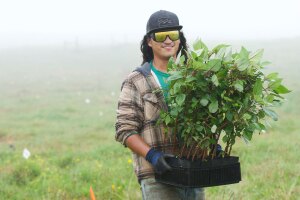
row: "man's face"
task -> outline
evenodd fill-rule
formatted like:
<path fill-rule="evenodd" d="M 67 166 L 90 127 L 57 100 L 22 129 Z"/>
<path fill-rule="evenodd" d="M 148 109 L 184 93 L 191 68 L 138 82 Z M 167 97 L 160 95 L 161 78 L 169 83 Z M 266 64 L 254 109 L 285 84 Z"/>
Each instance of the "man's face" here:
<path fill-rule="evenodd" d="M 174 31 L 157 32 L 152 34 L 151 38 L 148 42 L 148 45 L 152 48 L 153 52 L 155 58 L 157 58 L 165 60 L 169 60 L 170 57 L 176 57 L 176 54 L 178 50 L 180 42 L 179 35 L 179 31 L 177 30 L 172 30 Z"/>

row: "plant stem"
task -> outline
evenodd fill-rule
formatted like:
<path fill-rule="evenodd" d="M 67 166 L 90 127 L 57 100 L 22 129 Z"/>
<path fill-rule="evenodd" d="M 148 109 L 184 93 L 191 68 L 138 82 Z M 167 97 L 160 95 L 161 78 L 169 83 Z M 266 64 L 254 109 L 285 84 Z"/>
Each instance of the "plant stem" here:
<path fill-rule="evenodd" d="M 183 153 L 185 149 L 185 143 L 181 149 L 180 157 L 184 156 L 183 155 Z"/>
<path fill-rule="evenodd" d="M 229 142 L 227 142 L 226 145 L 224 152 L 225 150 L 225 154 L 227 157 L 228 154 Z"/>
<path fill-rule="evenodd" d="M 189 150 L 187 155 L 187 159 L 189 159 L 191 152 L 194 148 L 195 146 L 196 145 L 192 144 Z"/>
<path fill-rule="evenodd" d="M 199 149 L 199 145 L 200 144 L 196 145 L 196 148 L 192 158 L 192 160 L 193 162 L 196 155 L 200 148 Z"/>
<path fill-rule="evenodd" d="M 230 156 L 232 148 L 233 145 L 231 143 L 228 156 Z"/>
<path fill-rule="evenodd" d="M 177 137 L 176 139 L 177 133 L 177 123 L 178 119 L 176 116 L 175 122 L 175 126 L 173 134 L 173 141 L 174 139 L 173 144 L 174 144 L 173 147 L 172 152 L 174 155 L 175 151 L 176 145 L 180 145 L 178 144 L 177 143 Z"/>

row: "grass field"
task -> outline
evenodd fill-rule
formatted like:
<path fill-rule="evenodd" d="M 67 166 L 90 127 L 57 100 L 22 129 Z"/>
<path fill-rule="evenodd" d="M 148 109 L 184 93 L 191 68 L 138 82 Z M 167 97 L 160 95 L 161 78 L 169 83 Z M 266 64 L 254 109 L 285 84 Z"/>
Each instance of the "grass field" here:
<path fill-rule="evenodd" d="M 75 49 L 56 46 L 44 47 L 34 47 L 0 50 L 0 199 L 79 199 L 89 199 L 89 189 L 92 185 L 97 199 L 141 199 L 140 189 L 133 171 L 130 151 L 114 140 L 114 134 L 115 112 L 121 83 L 125 76 L 141 62 L 141 57 L 137 45 L 125 45 L 83 47 Z M 286 84 L 293 92 L 287 95 L 287 102 L 281 107 L 276 110 L 279 114 L 279 122 L 271 122 L 272 127 L 265 133 L 261 135 L 255 135 L 251 143 L 247 145 L 242 140 L 238 141 L 232 154 L 240 157 L 242 172 L 242 181 L 238 184 L 206 188 L 206 199 L 241 199 L 245 200 L 262 199 L 300 199 L 300 158 L 298 154 L 300 149 L 300 122 L 300 99 L 299 90 L 300 84 L 298 67 L 300 66 L 300 38 L 290 40 L 233 42 L 237 48 L 241 44 L 254 50 L 260 48 L 265 48 L 265 58 L 273 63 L 266 71 L 278 71 Z M 25 147 L 32 153 L 28 160 L 22 157 L 22 153 Z"/>

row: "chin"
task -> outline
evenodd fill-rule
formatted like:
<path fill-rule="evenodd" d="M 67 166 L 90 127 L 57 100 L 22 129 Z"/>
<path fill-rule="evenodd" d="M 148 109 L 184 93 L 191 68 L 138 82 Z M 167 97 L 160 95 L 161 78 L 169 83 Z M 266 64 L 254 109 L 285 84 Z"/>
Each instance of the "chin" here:
<path fill-rule="evenodd" d="M 168 57 L 176 55 L 176 51 L 165 51 L 164 54 L 166 56 L 170 56 Z"/>
<path fill-rule="evenodd" d="M 165 56 L 169 58 L 168 59 L 171 57 L 176 56 L 176 53 L 174 53 L 170 54 L 172 53 L 168 54 Z"/>
<path fill-rule="evenodd" d="M 172 57 L 175 55 L 164 55 L 160 58 L 163 58 L 167 60 L 169 60 L 171 56 Z"/>

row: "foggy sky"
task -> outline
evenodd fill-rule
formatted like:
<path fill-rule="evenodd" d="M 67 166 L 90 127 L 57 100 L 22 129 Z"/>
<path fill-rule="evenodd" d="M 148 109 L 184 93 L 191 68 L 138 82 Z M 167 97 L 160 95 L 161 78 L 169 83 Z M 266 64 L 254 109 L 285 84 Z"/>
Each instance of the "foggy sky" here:
<path fill-rule="evenodd" d="M 24 45 L 45 44 L 59 44 L 77 41 L 84 44 L 90 44 L 126 42 L 139 42 L 145 33 L 146 25 L 149 16 L 154 12 L 161 9 L 175 12 L 178 16 L 184 32 L 187 38 L 192 39 L 199 37 L 205 40 L 222 39 L 266 39 L 300 37 L 300 1 L 296 0 L 276 0 L 272 1 L 264 0 L 253 0 L 249 1 L 235 0 L 213 0 L 209 1 L 197 0 L 177 1 L 179 0 L 152 0 L 148 1 L 136 0 L 119 1 L 113 0 L 106 1 L 96 0 L 24 0 L 10 0 L 8 1 L 1 1 L 0 8 L 0 47 Z"/>

